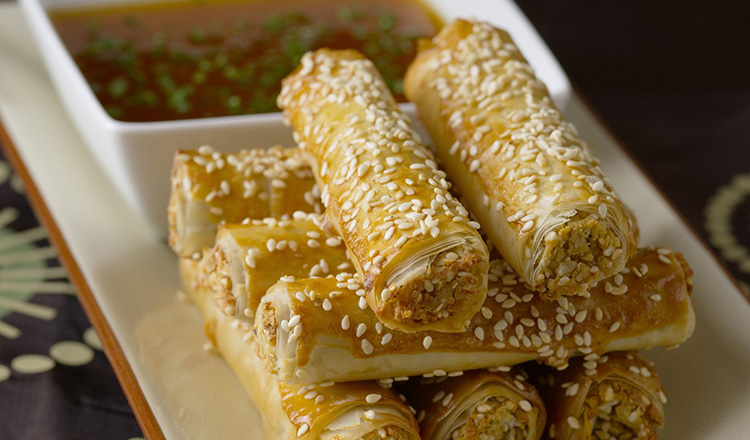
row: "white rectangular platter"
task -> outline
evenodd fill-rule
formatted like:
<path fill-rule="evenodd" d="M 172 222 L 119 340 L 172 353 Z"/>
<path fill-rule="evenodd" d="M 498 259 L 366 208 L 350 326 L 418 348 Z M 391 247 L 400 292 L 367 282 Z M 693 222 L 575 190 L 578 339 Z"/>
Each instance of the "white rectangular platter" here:
<path fill-rule="evenodd" d="M 90 317 L 102 337 L 106 349 L 147 437 L 177 439 L 263 439 L 259 416 L 222 360 L 203 350 L 204 336 L 198 312 L 175 298 L 178 283 L 176 258 L 161 239 L 155 238 L 146 222 L 132 211 L 88 151 L 57 98 L 15 4 L 0 5 L 0 136 L 5 131 L 6 146 L 27 186 L 27 192 L 50 231 Z M 698 320 L 694 337 L 676 351 L 653 350 L 645 355 L 656 362 L 669 394 L 664 439 L 702 439 L 747 440 L 750 429 L 750 307 L 720 265 L 618 143 L 599 122 L 579 97 L 574 96 L 565 112 L 602 161 L 604 170 L 639 217 L 643 243 L 667 246 L 683 252 L 695 271 L 694 297 Z"/>

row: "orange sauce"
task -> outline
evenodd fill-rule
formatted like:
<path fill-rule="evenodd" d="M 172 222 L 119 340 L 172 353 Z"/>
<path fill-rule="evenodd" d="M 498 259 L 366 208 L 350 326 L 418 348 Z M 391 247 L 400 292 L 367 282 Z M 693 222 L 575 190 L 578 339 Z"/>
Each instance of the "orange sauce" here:
<path fill-rule="evenodd" d="M 50 16 L 64 43 L 107 112 L 117 120 L 141 122 L 274 112 L 281 80 L 297 66 L 304 52 L 322 47 L 357 49 L 374 61 L 397 99 L 403 101 L 402 76 L 415 54 L 417 38 L 432 37 L 441 25 L 435 15 L 415 0 L 239 0 L 199 1 L 195 0 L 100 9 L 53 11 Z"/>

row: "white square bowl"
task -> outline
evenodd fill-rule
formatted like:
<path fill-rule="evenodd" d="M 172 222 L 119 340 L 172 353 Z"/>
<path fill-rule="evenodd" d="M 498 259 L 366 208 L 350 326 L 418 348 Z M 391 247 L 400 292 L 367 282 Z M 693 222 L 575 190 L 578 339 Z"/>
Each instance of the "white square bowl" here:
<path fill-rule="evenodd" d="M 231 152 L 244 148 L 267 148 L 275 144 L 292 145 L 291 130 L 283 125 L 281 113 L 273 113 L 158 122 L 126 122 L 115 120 L 106 113 L 55 30 L 48 15 L 50 10 L 118 4 L 138 3 L 144 0 L 20 0 L 20 5 L 34 35 L 50 77 L 64 105 L 91 152 L 127 201 L 151 226 L 156 233 L 165 236 L 167 232 L 166 208 L 170 190 L 169 178 L 173 154 L 176 149 L 194 149 L 207 143 L 220 151 Z M 557 106 L 564 108 L 570 96 L 571 88 L 566 76 L 548 48 L 524 15 L 511 0 L 425 0 L 426 4 L 446 23 L 458 17 L 482 19 L 507 30 L 548 88 Z M 412 115 L 416 114 L 413 104 L 402 104 L 402 109 Z"/>

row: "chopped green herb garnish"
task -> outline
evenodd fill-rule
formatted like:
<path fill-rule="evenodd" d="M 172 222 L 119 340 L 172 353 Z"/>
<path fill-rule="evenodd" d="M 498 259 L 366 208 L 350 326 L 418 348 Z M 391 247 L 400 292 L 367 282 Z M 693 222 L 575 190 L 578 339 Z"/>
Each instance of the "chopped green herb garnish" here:
<path fill-rule="evenodd" d="M 373 60 L 398 100 L 403 100 L 403 75 L 414 54 L 416 38 L 432 36 L 433 29 L 410 24 L 397 8 L 392 10 L 375 0 L 338 0 L 327 13 L 314 9 L 322 6 L 300 2 L 298 10 L 255 14 L 249 6 L 219 20 L 208 12 L 217 5 L 203 0 L 194 0 L 195 5 L 180 6 L 194 15 L 186 22 L 177 10 L 164 24 L 149 18 L 148 12 L 127 10 L 118 16 L 102 15 L 82 22 L 85 27 L 79 31 L 87 45 L 74 55 L 92 88 L 112 117 L 135 121 L 175 119 L 278 111 L 276 100 L 282 79 L 298 66 L 303 54 L 324 46 L 334 49 L 355 48 Z"/>
<path fill-rule="evenodd" d="M 378 21 L 378 26 L 380 31 L 385 32 L 392 30 L 395 25 L 396 19 L 394 15 L 390 12 L 384 12 L 380 17 Z"/>
<path fill-rule="evenodd" d="M 194 88 L 189 85 L 178 88 L 173 88 L 168 95 L 169 106 L 179 113 L 186 113 L 192 109 L 192 105 L 189 100 L 189 99 L 194 92 Z"/>
<path fill-rule="evenodd" d="M 124 113 L 124 111 L 121 107 L 113 105 L 109 105 L 105 107 L 105 109 L 112 118 L 118 119 L 121 118 Z"/>
<path fill-rule="evenodd" d="M 241 106 L 242 102 L 241 98 L 237 95 L 231 95 L 226 101 L 226 106 L 229 111 L 233 114 L 239 114 L 241 111 Z"/>
<path fill-rule="evenodd" d="M 127 93 L 129 86 L 127 79 L 123 77 L 117 77 L 109 83 L 108 91 L 111 96 L 116 99 L 123 97 Z"/>
<path fill-rule="evenodd" d="M 199 70 L 195 72 L 194 72 L 192 76 L 192 82 L 197 85 L 205 83 L 208 77 L 208 75 L 203 71 Z"/>
<path fill-rule="evenodd" d="M 202 29 L 196 28 L 194 28 L 189 31 L 188 37 L 190 42 L 194 44 L 201 44 L 205 42 L 207 38 L 205 33 Z"/>

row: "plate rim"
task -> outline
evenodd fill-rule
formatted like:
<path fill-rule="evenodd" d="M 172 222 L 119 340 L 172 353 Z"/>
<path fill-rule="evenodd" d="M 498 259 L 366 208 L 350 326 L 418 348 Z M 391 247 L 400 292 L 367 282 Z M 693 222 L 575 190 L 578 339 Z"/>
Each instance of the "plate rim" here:
<path fill-rule="evenodd" d="M 97 332 L 102 343 L 103 350 L 109 362 L 144 435 L 147 440 L 166 440 L 161 428 L 131 367 L 129 362 L 93 294 L 91 289 L 50 211 L 47 206 L 7 130 L 0 113 L 0 145 L 8 161 L 24 184 L 24 193 L 40 223 L 47 229 L 49 240 L 57 251 L 59 260 L 66 269 L 70 282 L 75 286 L 78 298 L 91 325 Z"/>
<path fill-rule="evenodd" d="M 21 157 L 3 122 L 2 114 L 0 114 L 0 146 L 16 173 L 25 185 L 25 195 L 39 220 L 47 229 L 50 241 L 57 250 L 59 260 L 66 268 L 70 281 L 76 288 L 79 300 L 89 320 L 98 333 L 102 342 L 103 348 L 129 404 L 145 437 L 150 440 L 164 440 L 165 436 L 121 347 L 92 292 L 90 287 L 71 251 L 46 203 Z M 666 195 L 632 152 L 575 84 L 571 81 L 573 96 L 580 100 L 585 109 L 592 115 L 595 121 L 612 139 L 614 146 L 626 156 L 668 207 L 679 219 L 699 245 L 715 262 L 733 286 L 735 291 L 750 305 L 750 298 L 744 294 L 737 279 L 713 250 L 686 219 L 683 214 Z"/>

